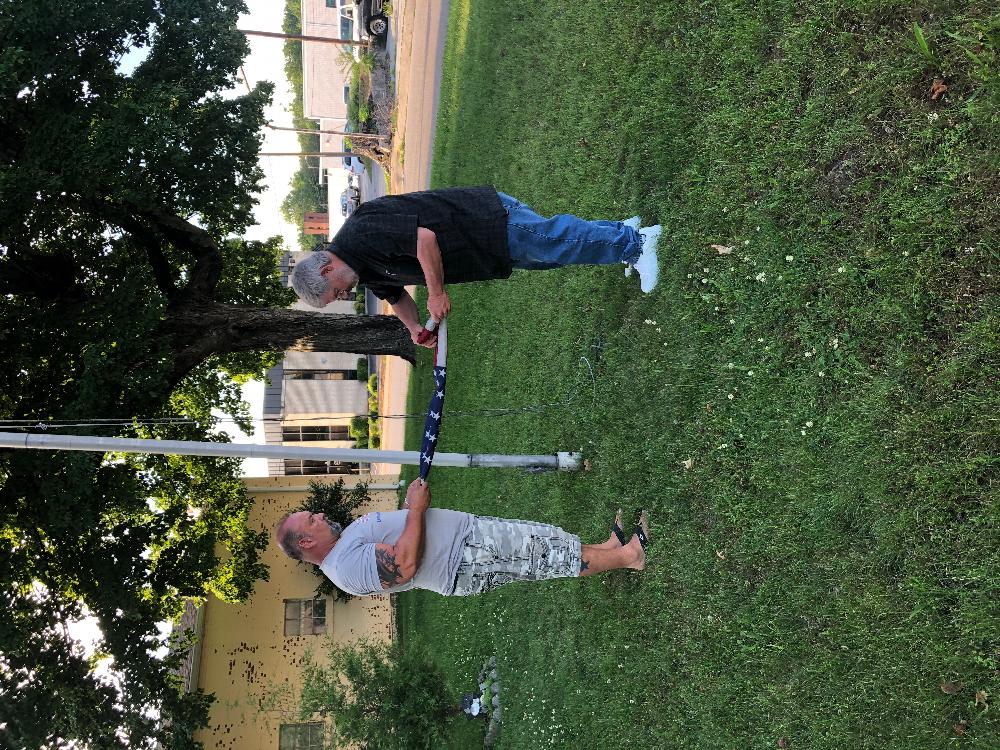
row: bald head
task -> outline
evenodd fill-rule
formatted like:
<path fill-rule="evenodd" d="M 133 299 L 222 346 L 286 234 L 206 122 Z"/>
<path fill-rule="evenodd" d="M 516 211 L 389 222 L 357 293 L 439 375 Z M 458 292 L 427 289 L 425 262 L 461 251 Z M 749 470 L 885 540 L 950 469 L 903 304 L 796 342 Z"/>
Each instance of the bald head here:
<path fill-rule="evenodd" d="M 275 528 L 275 538 L 282 551 L 292 559 L 320 564 L 333 548 L 339 538 L 342 528 L 338 523 L 327 520 L 323 513 L 312 513 L 308 511 L 298 511 L 284 515 Z"/>

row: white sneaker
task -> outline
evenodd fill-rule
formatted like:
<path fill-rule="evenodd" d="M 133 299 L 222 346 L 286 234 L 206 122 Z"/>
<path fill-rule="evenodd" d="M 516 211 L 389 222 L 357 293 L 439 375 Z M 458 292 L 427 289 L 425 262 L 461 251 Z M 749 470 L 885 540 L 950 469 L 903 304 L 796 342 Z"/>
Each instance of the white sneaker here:
<path fill-rule="evenodd" d="M 639 233 L 642 237 L 642 251 L 634 266 L 640 276 L 640 287 L 642 292 L 649 293 L 654 289 L 658 281 L 658 267 L 656 247 L 662 228 L 659 224 L 654 226 L 638 229 Z"/>
<path fill-rule="evenodd" d="M 626 226 L 638 231 L 642 222 L 638 215 L 622 221 L 621 223 Z M 625 277 L 631 277 L 633 270 L 633 265 L 629 263 L 625 262 L 626 267 L 624 273 Z"/>

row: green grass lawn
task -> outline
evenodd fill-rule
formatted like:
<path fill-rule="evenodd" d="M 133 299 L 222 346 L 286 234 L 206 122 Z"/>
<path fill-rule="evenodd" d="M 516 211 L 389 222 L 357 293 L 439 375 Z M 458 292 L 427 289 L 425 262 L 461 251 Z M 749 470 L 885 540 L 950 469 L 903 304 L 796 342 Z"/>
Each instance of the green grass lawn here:
<path fill-rule="evenodd" d="M 654 543 L 646 572 L 515 586 L 468 600 L 413 593 L 399 596 L 402 636 L 429 641 L 457 694 L 472 689 L 483 658 L 496 653 L 505 692 L 500 748 L 825 748 L 1000 748 L 1000 393 L 1000 176 L 1000 14 L 993 3 L 763 2 L 753 3 L 452 0 L 433 180 L 438 186 L 490 183 L 544 212 L 619 219 L 635 214 L 663 223 L 660 287 L 647 297 L 617 267 L 517 274 L 508 281 L 452 287 L 448 402 L 439 450 L 524 453 L 582 450 L 593 465 L 587 473 L 536 475 L 512 471 L 435 469 L 434 502 L 468 511 L 557 523 L 590 542 L 604 540 L 615 507 L 651 509 Z M 411 412 L 424 410 L 430 393 L 430 356 L 421 359 L 412 384 Z M 465 725 L 453 747 L 476 747 L 475 726 Z M 473 413 L 484 408 L 524 409 L 501 417 Z M 931 99 L 937 77 L 948 90 Z M 413 421 L 410 448 L 423 424 Z"/>

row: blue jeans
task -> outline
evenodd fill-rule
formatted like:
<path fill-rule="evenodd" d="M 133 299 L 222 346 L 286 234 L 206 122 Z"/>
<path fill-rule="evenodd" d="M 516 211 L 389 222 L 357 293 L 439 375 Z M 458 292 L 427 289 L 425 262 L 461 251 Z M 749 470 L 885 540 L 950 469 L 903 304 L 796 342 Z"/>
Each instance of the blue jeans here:
<path fill-rule="evenodd" d="M 637 231 L 617 221 L 588 221 L 566 214 L 545 218 L 536 213 L 532 209 L 511 196 L 498 192 L 501 201 L 508 213 L 508 236 L 509 252 L 516 269 L 545 270 L 569 265 L 634 263 L 641 253 L 642 239 Z"/>

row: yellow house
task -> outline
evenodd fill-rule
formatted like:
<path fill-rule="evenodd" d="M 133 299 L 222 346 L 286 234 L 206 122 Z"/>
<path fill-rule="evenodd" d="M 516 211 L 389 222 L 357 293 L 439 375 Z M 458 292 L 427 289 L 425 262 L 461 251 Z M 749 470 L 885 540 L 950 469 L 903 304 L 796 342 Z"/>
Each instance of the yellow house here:
<path fill-rule="evenodd" d="M 311 650 L 318 661 L 324 660 L 327 637 L 346 644 L 364 637 L 388 641 L 395 637 L 392 607 L 388 596 L 362 597 L 335 603 L 332 597 L 315 598 L 318 577 L 311 567 L 287 559 L 272 541 L 261 557 L 270 569 L 270 581 L 259 581 L 250 600 L 233 606 L 211 597 L 198 612 L 189 614 L 188 621 L 198 635 L 197 646 L 190 655 L 185 676 L 191 689 L 200 688 L 215 695 L 208 727 L 195 734 L 207 750 L 317 750 L 323 746 L 324 724 L 300 721 L 295 713 L 301 684 L 300 668 L 306 653 Z M 333 480 L 337 477 L 286 476 L 244 479 L 255 502 L 249 521 L 250 528 L 271 530 L 284 513 L 303 504 L 310 479 Z M 371 490 L 372 503 L 358 512 L 396 509 L 398 500 L 394 490 Z M 344 477 L 348 485 L 355 481 L 373 482 L 371 477 Z"/>

